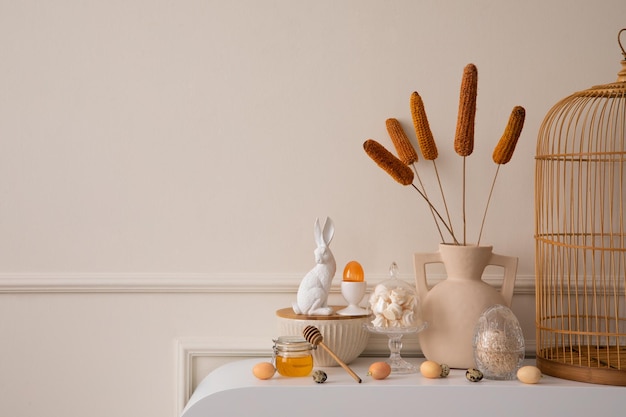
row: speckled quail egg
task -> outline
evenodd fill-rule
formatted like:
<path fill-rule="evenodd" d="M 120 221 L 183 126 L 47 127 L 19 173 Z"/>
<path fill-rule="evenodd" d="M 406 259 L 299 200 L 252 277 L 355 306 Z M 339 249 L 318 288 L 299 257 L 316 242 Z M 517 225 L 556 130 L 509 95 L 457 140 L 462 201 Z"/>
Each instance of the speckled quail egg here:
<path fill-rule="evenodd" d="M 327 375 L 324 371 L 320 370 L 315 370 L 312 374 L 312 376 L 313 380 L 317 383 L 324 383 L 327 379 Z"/>
<path fill-rule="evenodd" d="M 448 376 L 450 373 L 450 369 L 449 365 L 445 364 L 441 364 L 441 372 L 440 377 L 444 378 Z"/>
<path fill-rule="evenodd" d="M 466 379 L 470 381 L 471 382 L 478 382 L 483 379 L 483 374 L 480 370 L 473 368 L 468 368 L 466 372 Z"/>

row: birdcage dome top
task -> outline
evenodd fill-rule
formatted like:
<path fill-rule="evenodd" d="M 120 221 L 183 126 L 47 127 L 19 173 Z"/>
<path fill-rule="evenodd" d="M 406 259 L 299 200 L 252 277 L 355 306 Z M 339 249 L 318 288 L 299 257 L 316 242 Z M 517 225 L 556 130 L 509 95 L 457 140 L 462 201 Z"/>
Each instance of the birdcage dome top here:
<path fill-rule="evenodd" d="M 594 97 L 609 97 L 624 96 L 626 93 L 626 58 L 620 62 L 622 67 L 618 73 L 618 77 L 617 81 L 612 83 L 594 86 L 587 90 L 582 91 L 578 94 Z"/>
<path fill-rule="evenodd" d="M 615 82 L 596 85 L 584 90 L 576 92 L 558 101 L 547 113 L 540 128 L 537 146 L 536 159 L 559 161 L 623 161 L 626 154 L 626 53 L 619 36 L 626 32 L 626 28 L 619 31 L 618 40 L 624 58 L 621 62 L 621 69 Z"/>
<path fill-rule="evenodd" d="M 626 50 L 623 45 L 620 38 L 622 33 L 626 33 L 626 28 L 619 31 L 617 40 L 623 56 L 623 60 L 621 62 L 621 68 L 617 75 L 618 76 L 616 81 L 612 83 L 597 85 L 585 90 L 573 94 L 572 96 L 604 97 L 623 96 L 626 92 Z"/>

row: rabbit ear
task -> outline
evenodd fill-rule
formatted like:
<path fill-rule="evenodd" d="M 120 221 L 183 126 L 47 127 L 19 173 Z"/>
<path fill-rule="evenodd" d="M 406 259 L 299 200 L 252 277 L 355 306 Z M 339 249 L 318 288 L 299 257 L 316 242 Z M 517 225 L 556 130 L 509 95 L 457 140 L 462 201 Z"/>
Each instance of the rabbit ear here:
<path fill-rule="evenodd" d="M 322 233 L 322 229 L 320 225 L 319 218 L 317 218 L 314 225 L 314 236 L 317 246 L 323 246 L 324 242 Z"/>
<path fill-rule="evenodd" d="M 334 235 L 334 225 L 332 219 L 328 216 L 324 223 L 323 232 L 323 241 L 326 246 L 330 245 L 330 243 Z"/>

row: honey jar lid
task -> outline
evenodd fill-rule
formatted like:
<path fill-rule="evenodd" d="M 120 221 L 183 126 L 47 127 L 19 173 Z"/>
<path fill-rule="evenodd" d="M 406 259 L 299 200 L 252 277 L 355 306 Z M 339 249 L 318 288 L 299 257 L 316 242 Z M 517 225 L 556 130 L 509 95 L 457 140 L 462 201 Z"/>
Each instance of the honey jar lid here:
<path fill-rule="evenodd" d="M 274 340 L 274 348 L 279 351 L 285 351 L 290 352 L 295 351 L 312 350 L 312 345 L 308 341 L 301 336 L 281 336 Z"/>

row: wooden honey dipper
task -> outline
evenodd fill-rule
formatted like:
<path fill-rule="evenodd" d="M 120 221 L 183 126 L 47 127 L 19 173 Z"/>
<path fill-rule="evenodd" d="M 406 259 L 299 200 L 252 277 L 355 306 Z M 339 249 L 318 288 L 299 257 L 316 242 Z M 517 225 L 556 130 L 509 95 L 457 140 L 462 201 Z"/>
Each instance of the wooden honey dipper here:
<path fill-rule="evenodd" d="M 359 383 L 362 382 L 361 378 L 351 369 L 334 353 L 323 343 L 323 337 L 319 329 L 314 326 L 309 325 L 304 328 L 303 333 L 304 338 L 310 343 L 314 346 L 320 346 L 325 349 L 328 354 L 342 367 Z"/>

